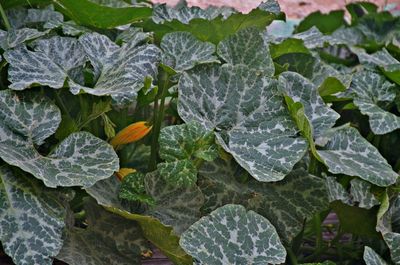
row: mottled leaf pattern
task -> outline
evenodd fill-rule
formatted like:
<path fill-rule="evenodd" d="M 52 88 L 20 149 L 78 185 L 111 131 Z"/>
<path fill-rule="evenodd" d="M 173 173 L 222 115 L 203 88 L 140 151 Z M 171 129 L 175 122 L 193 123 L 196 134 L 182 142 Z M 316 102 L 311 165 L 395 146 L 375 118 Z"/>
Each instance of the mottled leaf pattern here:
<path fill-rule="evenodd" d="M 63 141 L 47 157 L 40 154 L 36 149 L 35 145 L 41 145 L 43 141 L 54 133 L 62 119 L 58 107 L 45 98 L 28 99 L 30 94 L 25 94 L 28 98 L 22 98 L 9 90 L 2 90 L 0 94 L 0 157 L 9 164 L 17 166 L 42 180 L 47 187 L 66 186 L 83 186 L 87 187 L 102 179 L 109 178 L 119 167 L 119 159 L 109 144 L 87 132 L 79 132 L 71 134 Z"/>
<path fill-rule="evenodd" d="M 357 178 L 351 180 L 351 184 L 350 193 L 353 199 L 353 201 L 358 202 L 358 207 L 369 209 L 376 205 L 379 205 L 380 203 L 379 201 L 370 190 L 372 185 L 369 183 L 364 181 Z"/>
<path fill-rule="evenodd" d="M 322 179 L 311 175 L 303 170 L 295 170 L 288 175 L 284 180 L 276 183 L 259 183 L 255 181 L 249 182 L 249 190 L 252 196 L 248 201 L 248 207 L 269 219 L 276 228 L 283 241 L 289 242 L 301 231 L 305 218 L 311 218 L 314 214 L 319 212 L 328 208 L 328 199 Z"/>
<path fill-rule="evenodd" d="M 400 128 L 400 117 L 385 110 L 383 104 L 392 102 L 396 96 L 396 90 L 395 86 L 387 81 L 382 75 L 369 71 L 363 71 L 355 74 L 349 90 L 344 93 L 353 98 L 353 102 L 360 109 L 361 113 L 368 116 L 371 130 L 376 134 L 385 134 L 397 129 Z"/>
<path fill-rule="evenodd" d="M 286 93 L 289 96 L 296 102 L 301 102 L 304 107 L 306 116 L 312 125 L 314 135 L 318 136 L 322 134 L 333 126 L 340 115 L 330 108 L 324 103 L 322 99 L 319 95 L 316 86 L 308 80 L 299 74 L 292 72 L 285 72 L 280 75 L 279 79 L 280 89 Z"/>
<path fill-rule="evenodd" d="M 241 64 L 246 65 L 250 68 L 262 71 L 265 75 L 270 76 L 274 75 L 275 70 L 269 50 L 268 45 L 263 40 L 262 33 L 259 29 L 250 27 L 242 30 L 220 42 L 218 46 L 218 55 L 226 62 L 233 65 Z"/>
<path fill-rule="evenodd" d="M 400 264 L 400 233 L 389 232 L 383 234 L 384 239 L 390 250 L 391 257 L 394 264 Z"/>
<path fill-rule="evenodd" d="M 197 186 L 187 187 L 179 187 L 169 184 L 161 177 L 157 171 L 146 174 L 145 183 L 147 193 L 153 197 L 155 201 L 155 206 L 150 208 L 146 213 L 159 219 L 163 224 L 172 226 L 177 234 L 181 234 L 183 232 L 191 225 L 200 218 L 200 208 L 204 202 L 204 197 L 200 190 Z"/>
<path fill-rule="evenodd" d="M 135 264 L 140 264 L 140 255 L 142 251 L 148 251 L 148 245 L 142 234 L 141 230 L 136 222 L 126 219 L 108 212 L 95 203 L 91 202 L 85 205 L 85 211 L 87 215 L 86 221 L 88 225 L 86 229 L 75 227 L 69 229 L 66 233 L 63 247 L 57 257 L 59 259 L 71 265 L 79 265 L 83 264 L 88 265 L 115 265 L 124 264 L 128 265 Z"/>
<path fill-rule="evenodd" d="M 85 189 L 88 194 L 96 200 L 98 204 L 105 206 L 110 206 L 122 209 L 124 208 L 118 198 L 118 196 L 120 189 L 121 183 L 116 176 L 112 176 L 108 178 L 97 182 L 91 187 Z"/>
<path fill-rule="evenodd" d="M 212 163 L 206 163 L 202 168 L 200 172 L 200 187 L 205 195 L 205 206 L 202 208 L 208 212 L 224 205 L 232 203 L 241 204 L 253 210 L 267 218 L 276 228 L 283 241 L 288 242 L 300 232 L 303 226 L 304 219 L 312 216 L 318 212 L 328 208 L 328 204 L 327 189 L 325 188 L 323 179 L 310 175 L 306 171 L 298 169 L 293 171 L 282 181 L 274 183 L 261 183 L 251 179 L 247 184 L 241 183 L 237 180 L 243 172 L 233 161 L 226 162 L 221 160 L 217 160 Z"/>
<path fill-rule="evenodd" d="M 13 50 L 7 51 L 4 55 L 5 59 L 9 62 L 10 66 L 8 70 L 8 78 L 11 83 L 9 87 L 15 90 L 22 90 L 36 84 L 49 86 L 57 89 L 63 87 L 65 81 L 69 75 L 69 71 L 83 64 L 86 59 L 82 48 L 79 44 L 74 38 L 56 36 L 49 39 L 45 39 L 37 41 L 35 47 L 35 51 L 28 50 L 25 46 L 20 46 Z"/>
<path fill-rule="evenodd" d="M 179 83 L 180 91 L 178 105 L 178 111 L 182 119 L 187 122 L 194 120 L 199 122 L 208 130 L 215 130 L 218 143 L 237 160 L 252 176 L 261 181 L 275 181 L 283 179 L 291 170 L 295 163 L 299 161 L 306 151 L 307 144 L 304 139 L 296 136 L 295 125 L 288 112 L 282 104 L 283 97 L 279 93 L 276 81 L 258 74 L 256 70 L 249 69 L 247 66 L 241 65 L 234 66 L 226 64 L 221 67 L 217 65 L 209 65 L 199 66 L 183 74 Z"/>
<path fill-rule="evenodd" d="M 214 44 L 207 42 L 203 42 L 199 40 L 189 32 L 174 32 L 165 35 L 162 40 L 160 46 L 164 52 L 163 57 L 163 62 L 167 65 L 178 71 L 188 70 L 192 68 L 198 64 L 207 63 L 218 62 L 217 58 L 213 55 L 216 49 Z"/>
<path fill-rule="evenodd" d="M 18 29 L 24 27 L 38 26 L 39 25 L 44 28 L 50 29 L 59 26 L 63 21 L 63 16 L 60 12 L 54 11 L 50 6 L 43 9 L 36 9 L 32 8 L 28 9 L 22 8 L 18 8 L 7 10 L 7 15 L 10 22 L 12 28 Z"/>
<path fill-rule="evenodd" d="M 171 7 L 165 4 L 158 5 L 154 6 L 153 11 L 152 19 L 155 23 L 160 24 L 164 23 L 166 21 L 170 21 L 177 20 L 182 23 L 187 24 L 193 19 L 198 18 L 209 20 L 211 20 L 221 15 L 224 17 L 227 17 L 235 11 L 231 8 L 227 8 L 223 7 L 223 8 L 210 7 L 206 9 L 202 9 L 198 7 L 189 7 L 184 3 L 180 3 L 174 7 Z"/>
<path fill-rule="evenodd" d="M 379 256 L 374 250 L 367 246 L 365 246 L 364 251 L 363 257 L 366 264 L 367 265 L 387 265 L 388 263 Z"/>
<path fill-rule="evenodd" d="M 144 85 L 144 79 L 149 76 L 154 78 L 157 73 L 157 66 L 161 54 L 159 49 L 153 45 L 144 45 L 138 46 L 142 38 L 136 39 L 134 38 L 120 47 L 115 44 L 107 36 L 96 33 L 87 33 L 79 38 L 79 43 L 81 44 L 94 68 L 95 72 L 96 83 L 93 88 L 86 87 L 70 80 L 69 83 L 71 92 L 76 95 L 81 91 L 98 96 L 110 95 L 117 104 L 124 104 L 132 102 L 136 97 L 138 92 Z"/>
<path fill-rule="evenodd" d="M 42 186 L 40 182 L 22 174 L 15 175 L 11 169 L 3 165 L 0 169 L 0 239 L 5 252 L 13 259 L 14 263 L 18 265 L 27 264 L 37 264 L 50 265 L 53 263 L 52 258 L 57 255 L 62 246 L 62 231 L 64 227 L 64 222 L 65 214 L 64 207 L 57 198 L 57 191 L 48 189 Z"/>
<path fill-rule="evenodd" d="M 4 50 L 14 48 L 23 43 L 37 38 L 45 35 L 48 32 L 41 32 L 35 29 L 27 28 L 24 28 L 20 29 L 11 29 L 11 30 L 7 32 L 2 30 L 0 30 L 0 47 Z"/>
<path fill-rule="evenodd" d="M 328 176 L 326 177 L 325 178 L 325 184 L 327 188 L 328 194 L 329 202 L 337 201 L 341 201 L 349 205 L 352 205 L 352 199 L 350 195 L 346 190 L 340 183 L 336 181 L 335 177 L 332 177 Z"/>
<path fill-rule="evenodd" d="M 354 128 L 347 126 L 339 129 L 333 134 L 324 149 L 325 150 L 318 150 L 318 153 L 328 167 L 330 172 L 336 174 L 345 174 L 351 176 L 357 176 L 373 184 L 380 186 L 387 186 L 395 183 L 398 176 L 387 162 L 381 155 L 377 149 L 361 136 L 359 132 Z"/>
<path fill-rule="evenodd" d="M 197 179 L 197 163 L 202 160 L 211 161 L 218 156 L 217 145 L 216 147 L 214 133 L 204 129 L 202 125 L 196 122 L 191 122 L 187 124 L 171 126 L 162 129 L 159 137 L 160 149 L 160 157 L 166 161 L 163 163 L 159 163 L 158 166 L 160 173 L 168 182 L 180 186 L 189 186 L 194 184 Z"/>
<path fill-rule="evenodd" d="M 185 251 L 204 264 L 279 264 L 285 261 L 286 251 L 279 239 L 275 229 L 267 219 L 252 211 L 247 211 L 243 206 L 230 204 L 219 208 L 209 215 L 202 218 L 190 227 L 182 236 L 180 240 L 180 244 Z"/>
<path fill-rule="evenodd" d="M 205 198 L 204 204 L 202 208 L 203 212 L 208 213 L 226 204 L 242 204 L 244 200 L 245 194 L 248 189 L 247 185 L 243 183 L 240 183 L 234 178 L 246 172 L 232 159 L 225 161 L 221 159 L 216 159 L 214 162 L 204 163 L 199 171 L 199 177 L 198 184 Z"/>

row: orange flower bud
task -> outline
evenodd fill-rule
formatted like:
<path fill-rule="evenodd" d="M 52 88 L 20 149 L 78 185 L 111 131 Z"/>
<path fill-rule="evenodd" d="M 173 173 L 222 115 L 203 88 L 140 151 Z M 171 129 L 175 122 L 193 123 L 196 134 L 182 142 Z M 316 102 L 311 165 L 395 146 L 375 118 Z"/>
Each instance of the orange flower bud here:
<path fill-rule="evenodd" d="M 124 129 L 117 133 L 117 134 L 110 142 L 110 144 L 114 147 L 121 145 L 126 144 L 140 140 L 150 132 L 153 126 L 149 126 L 147 122 L 143 121 L 141 121 L 132 124 L 124 128 Z"/>
<path fill-rule="evenodd" d="M 119 180 L 121 180 L 126 176 L 129 174 L 137 172 L 136 171 L 136 170 L 132 168 L 120 168 L 120 170 L 119 171 L 115 173 Z"/>

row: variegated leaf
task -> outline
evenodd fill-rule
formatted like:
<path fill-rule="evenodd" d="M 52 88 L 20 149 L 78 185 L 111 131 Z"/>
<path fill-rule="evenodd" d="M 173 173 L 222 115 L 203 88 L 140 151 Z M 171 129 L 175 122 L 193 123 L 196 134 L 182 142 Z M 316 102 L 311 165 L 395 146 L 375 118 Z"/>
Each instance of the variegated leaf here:
<path fill-rule="evenodd" d="M 315 214 L 329 207 L 328 203 L 327 189 L 325 188 L 323 179 L 310 175 L 302 169 L 294 170 L 282 181 L 274 183 L 261 183 L 252 179 L 247 183 L 242 183 L 238 181 L 243 173 L 234 161 L 229 161 L 217 160 L 212 163 L 205 163 L 200 172 L 199 177 L 200 187 L 205 196 L 205 203 L 203 209 L 208 212 L 224 205 L 232 203 L 245 205 L 247 208 L 253 210 L 267 218 L 276 228 L 282 240 L 289 243 L 301 230 L 303 226 L 305 218 L 309 218 Z"/>
<path fill-rule="evenodd" d="M 135 172 L 127 175 L 123 177 L 121 185 L 119 192 L 119 198 L 131 202 L 138 202 L 145 203 L 149 205 L 154 205 L 154 200 L 151 196 L 147 194 L 145 184 L 145 174 L 139 172 Z"/>
<path fill-rule="evenodd" d="M 305 218 L 310 218 L 317 213 L 327 209 L 329 205 L 327 194 L 323 179 L 310 175 L 305 171 L 300 169 L 292 171 L 283 181 L 272 183 L 260 183 L 254 180 L 249 182 L 249 189 L 251 196 L 247 202 L 248 208 L 253 210 L 262 215 L 270 220 L 277 230 L 282 240 L 289 242 L 302 230 Z"/>
<path fill-rule="evenodd" d="M 200 208 L 204 202 L 204 197 L 199 188 L 195 185 L 191 187 L 177 187 L 176 185 L 172 185 L 168 183 L 161 177 L 157 171 L 146 174 L 145 183 L 147 193 L 153 197 L 155 201 L 155 206 L 150 208 L 146 213 L 159 219 L 162 223 L 173 227 L 175 232 L 179 235 L 187 229 L 191 225 L 200 218 Z"/>
<path fill-rule="evenodd" d="M 211 161 L 217 157 L 218 153 L 213 132 L 205 130 L 202 125 L 196 122 L 189 122 L 191 123 L 181 125 L 169 126 L 162 129 L 159 137 L 160 151 L 160 157 L 166 162 L 158 164 L 159 173 L 170 183 L 180 186 L 190 186 L 197 182 L 197 169 L 196 164 L 202 160 Z"/>
<path fill-rule="evenodd" d="M 7 10 L 7 16 L 9 20 L 12 27 L 16 29 L 24 27 L 28 27 L 40 25 L 42 27 L 48 29 L 54 28 L 60 25 L 63 21 L 63 15 L 58 12 L 53 10 L 51 6 L 41 9 L 33 9 L 19 8 L 11 9 Z"/>
<path fill-rule="evenodd" d="M 279 264 L 285 262 L 286 251 L 282 244 L 274 227 L 266 218 L 252 211 L 247 211 L 243 206 L 230 204 L 219 208 L 209 215 L 202 218 L 190 227 L 187 231 L 183 233 L 180 240 L 180 244 L 184 250 L 203 264 Z"/>
<path fill-rule="evenodd" d="M 261 181 L 277 181 L 283 179 L 291 170 L 295 163 L 299 161 L 306 151 L 307 145 L 305 139 L 296 136 L 297 131 L 290 115 L 282 103 L 283 99 L 278 90 L 276 81 L 267 77 L 259 75 L 258 71 L 243 65 L 234 66 L 227 64 L 222 66 L 214 65 L 202 65 L 184 73 L 179 82 L 179 91 L 178 111 L 183 121 L 188 122 L 194 120 L 200 122 L 208 130 L 215 130 L 218 143 L 240 163 L 252 176 Z"/>
<path fill-rule="evenodd" d="M 193 19 L 199 18 L 203 19 L 210 20 L 214 19 L 220 15 L 226 18 L 230 15 L 235 12 L 234 9 L 226 7 L 219 8 L 211 6 L 206 9 L 202 9 L 198 7 L 188 7 L 184 1 L 173 7 L 163 4 L 154 6 L 153 9 L 152 19 L 155 23 L 160 24 L 164 23 L 166 21 L 170 21 L 177 20 L 182 23 L 187 24 Z"/>
<path fill-rule="evenodd" d="M 371 248 L 367 246 L 365 246 L 364 251 L 363 258 L 366 264 L 367 265 L 387 265 L 388 263 L 383 259 Z"/>
<path fill-rule="evenodd" d="M 38 181 L 21 173 L 17 175 L 7 166 L 2 166 L 0 169 L 0 240 L 6 254 L 10 256 L 17 265 L 33 264 L 50 265 L 53 263 L 53 257 L 57 255 L 63 245 L 62 236 L 65 214 L 64 207 L 57 198 L 57 191 L 46 188 Z"/>
<path fill-rule="evenodd" d="M 8 78 L 11 83 L 9 87 L 15 90 L 22 90 L 36 84 L 45 85 L 57 89 L 63 87 L 65 81 L 69 75 L 70 71 L 75 68 L 82 65 L 86 60 L 82 48 L 79 44 L 76 39 L 73 38 L 56 36 L 49 39 L 45 39 L 37 41 L 35 47 L 35 51 L 30 51 L 24 46 L 20 46 L 13 50 L 7 51 L 4 55 L 5 59 L 9 62 L 10 66 L 8 70 Z"/>
<path fill-rule="evenodd" d="M 117 104 L 126 104 L 132 102 L 136 97 L 138 92 L 144 85 L 144 81 L 147 76 L 155 78 L 157 71 L 157 65 L 160 59 L 161 54 L 159 49 L 153 45 L 139 45 L 141 38 L 132 40 L 121 47 L 118 46 L 107 37 L 96 33 L 87 33 L 80 37 L 79 40 L 91 62 L 94 68 L 96 82 L 93 88 L 85 87 L 69 79 L 70 90 L 73 94 L 77 94 L 82 91 L 93 95 L 100 96 L 110 95 Z"/>
<path fill-rule="evenodd" d="M 370 127 L 373 133 L 378 135 L 385 134 L 400 128 L 400 117 L 385 110 L 383 104 L 392 102 L 396 97 L 396 90 L 395 86 L 387 81 L 382 75 L 369 71 L 363 71 L 357 73 L 353 76 L 353 80 L 349 89 L 345 94 L 353 98 L 353 102 L 360 109 L 361 113 L 368 116 Z"/>
<path fill-rule="evenodd" d="M 247 184 L 238 182 L 235 178 L 246 172 L 232 159 L 225 161 L 219 158 L 212 162 L 204 163 L 199 170 L 199 177 L 198 184 L 205 198 L 204 204 L 202 208 L 203 212 L 208 213 L 226 204 L 243 204 L 246 192 L 248 189 Z"/>
<path fill-rule="evenodd" d="M 218 44 L 218 55 L 225 61 L 230 64 L 235 65 L 240 64 L 247 65 L 249 68 L 261 71 L 267 76 L 273 76 L 275 71 L 274 65 L 269 50 L 268 45 L 265 43 L 260 29 L 250 27 L 239 31 L 235 34 L 230 36 Z"/>
<path fill-rule="evenodd" d="M 305 110 L 305 114 L 309 121 L 312 123 L 313 133 L 316 137 L 322 134 L 333 126 L 340 115 L 326 105 L 321 98 L 318 93 L 317 87 L 312 83 L 308 80 L 299 74 L 294 72 L 283 72 L 279 77 L 279 88 L 283 91 L 295 101 L 303 104 Z"/>
<path fill-rule="evenodd" d="M 386 243 L 390 250 L 391 257 L 394 264 L 400 264 L 400 210 L 399 212 L 400 206 L 400 196 L 396 195 L 391 201 L 387 211 L 379 219 L 378 217 L 377 231 L 381 232 Z"/>
<path fill-rule="evenodd" d="M 357 55 L 359 60 L 361 64 L 375 68 L 379 68 L 383 73 L 387 77 L 398 84 L 400 84 L 400 62 L 389 53 L 385 48 L 373 54 L 369 54 L 362 49 L 356 48 L 352 48 L 352 51 Z"/>
<path fill-rule="evenodd" d="M 0 30 L 0 47 L 4 50 L 14 48 L 23 43 L 37 38 L 43 36 L 47 34 L 47 32 L 41 32 L 35 29 L 27 28 L 23 28 L 21 29 L 11 29 L 11 30 L 7 32 L 7 31 Z"/>
<path fill-rule="evenodd" d="M 196 65 L 206 63 L 219 62 L 217 58 L 213 55 L 216 49 L 214 44 L 207 42 L 203 42 L 199 40 L 189 32 L 173 32 L 165 35 L 162 40 L 160 46 L 164 52 L 163 57 L 163 62 L 167 65 L 178 71 L 183 71 L 188 70 L 192 68 Z"/>
<path fill-rule="evenodd" d="M 327 176 L 325 178 L 325 184 L 327 188 L 328 194 L 329 202 L 340 201 L 344 203 L 349 205 L 353 205 L 351 196 L 350 195 L 346 190 L 340 183 L 336 181 L 335 177 Z"/>
<path fill-rule="evenodd" d="M 88 202 L 85 206 L 87 228 L 82 228 L 74 227 L 65 232 L 64 244 L 57 258 L 71 265 L 124 265 L 141 264 L 140 259 L 140 253 L 149 251 L 148 243 L 143 236 L 140 228 L 137 223 L 106 211 L 96 204 L 92 202 Z"/>
<path fill-rule="evenodd" d="M 354 202 L 358 202 L 358 207 L 363 208 L 369 209 L 376 205 L 379 205 L 380 203 L 379 201 L 370 190 L 372 185 L 369 183 L 364 181 L 357 178 L 351 180 L 351 184 L 350 193 L 352 197 Z"/>
<path fill-rule="evenodd" d="M 391 167 L 375 147 L 362 137 L 360 133 L 354 128 L 347 126 L 338 129 L 333 132 L 323 150 L 318 150 L 318 153 L 328 167 L 330 172 L 336 174 L 343 174 L 351 176 L 357 176 L 378 186 L 388 186 L 396 182 L 398 174 L 393 171 Z"/>
<path fill-rule="evenodd" d="M 9 90 L 2 90 L 0 94 L 0 157 L 9 164 L 16 166 L 42 180 L 47 187 L 66 186 L 83 186 L 87 187 L 102 179 L 109 178 L 119 167 L 119 159 L 111 146 L 102 140 L 86 132 L 79 132 L 71 134 L 55 148 L 51 154 L 44 156 L 36 150 L 36 145 L 40 145 L 50 136 L 54 134 L 61 120 L 60 110 L 46 98 L 32 98 L 32 94 L 24 94 L 27 98 L 22 97 Z"/>
<path fill-rule="evenodd" d="M 101 180 L 97 182 L 92 186 L 85 189 L 88 194 L 97 201 L 98 204 L 105 206 L 110 206 L 122 209 L 124 208 L 119 200 L 118 196 L 120 189 L 121 183 L 116 176 L 112 176 L 108 178 Z"/>

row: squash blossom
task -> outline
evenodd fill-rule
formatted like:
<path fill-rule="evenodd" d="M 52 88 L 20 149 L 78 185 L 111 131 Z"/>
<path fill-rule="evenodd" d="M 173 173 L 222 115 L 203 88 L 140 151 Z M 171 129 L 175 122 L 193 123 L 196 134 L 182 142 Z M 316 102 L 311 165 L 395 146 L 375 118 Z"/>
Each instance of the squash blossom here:
<path fill-rule="evenodd" d="M 119 171 L 115 173 L 119 180 L 121 180 L 126 176 L 132 173 L 135 173 L 136 171 L 135 169 L 131 168 L 120 168 L 120 170 Z"/>
<path fill-rule="evenodd" d="M 148 123 L 144 121 L 140 121 L 132 124 L 126 127 L 117 134 L 110 142 L 110 143 L 114 148 L 120 145 L 131 143 L 140 140 L 150 132 L 152 128 Z"/>

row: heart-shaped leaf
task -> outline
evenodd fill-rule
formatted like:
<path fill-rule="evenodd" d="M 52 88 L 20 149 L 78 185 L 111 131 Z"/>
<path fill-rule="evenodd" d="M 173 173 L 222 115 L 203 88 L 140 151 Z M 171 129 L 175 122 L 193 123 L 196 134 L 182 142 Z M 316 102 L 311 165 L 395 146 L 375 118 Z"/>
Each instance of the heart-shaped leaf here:
<path fill-rule="evenodd" d="M 62 232 L 64 227 L 65 211 L 64 207 L 59 199 L 61 199 L 60 195 L 54 190 L 46 188 L 38 181 L 21 173 L 17 175 L 7 166 L 1 166 L 0 171 L 0 239 L 3 247 L 6 254 L 10 256 L 17 265 L 28 264 L 36 264 L 51 265 L 54 257 L 58 254 L 63 244 L 62 237 Z"/>
<path fill-rule="evenodd" d="M 252 176 L 261 181 L 277 181 L 283 179 L 291 170 L 294 164 L 299 161 L 306 151 L 307 144 L 304 138 L 296 136 L 297 131 L 289 113 L 282 104 L 283 98 L 278 90 L 276 81 L 267 77 L 260 75 L 258 71 L 243 65 L 234 66 L 227 64 L 222 66 L 210 65 L 199 66 L 183 74 L 179 83 L 179 93 L 178 111 L 182 119 L 186 122 L 194 120 L 199 122 L 208 130 L 215 130 L 218 143 L 240 163 Z"/>
<path fill-rule="evenodd" d="M 247 211 L 243 206 L 230 204 L 219 208 L 209 215 L 202 218 L 190 227 L 182 236 L 180 240 L 180 244 L 185 251 L 204 264 L 279 264 L 285 262 L 286 251 L 281 242 L 275 229 L 267 219 L 260 215 L 252 211 Z"/>
<path fill-rule="evenodd" d="M 119 167 L 119 159 L 110 145 L 102 140 L 86 132 L 80 132 L 71 134 L 56 147 L 50 155 L 44 156 L 37 151 L 36 145 L 40 145 L 50 136 L 54 134 L 61 120 L 60 110 L 46 98 L 31 97 L 34 94 L 26 94 L 22 97 L 9 90 L 2 90 L 0 94 L 0 157 L 9 164 L 16 166 L 42 180 L 47 187 L 66 186 L 90 186 L 102 179 L 109 178 Z"/>

